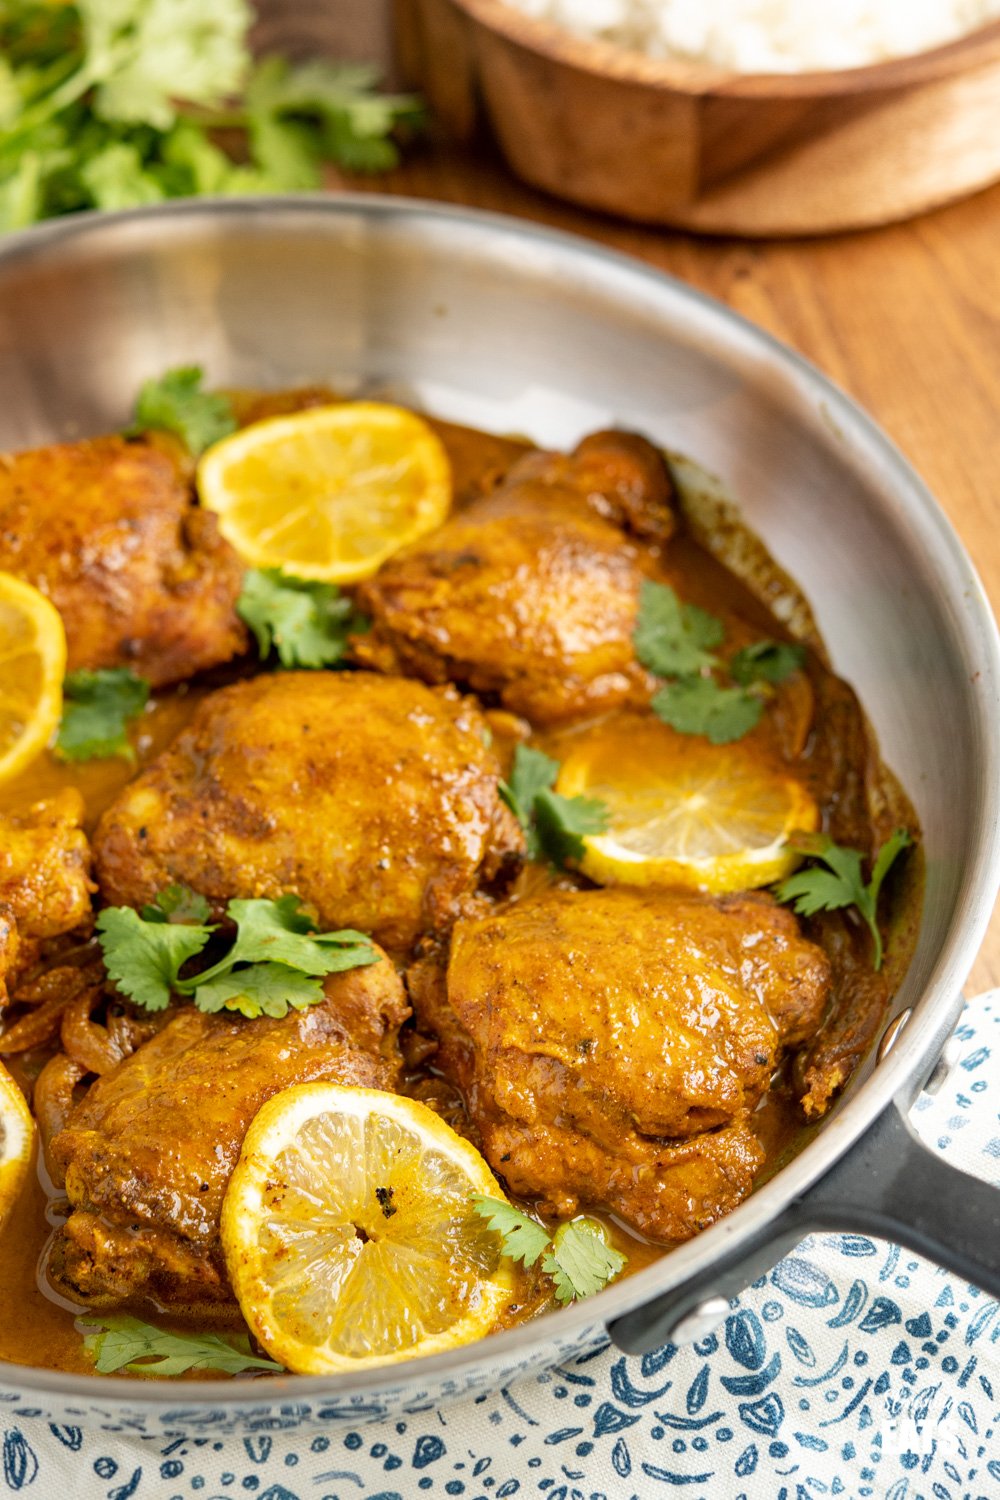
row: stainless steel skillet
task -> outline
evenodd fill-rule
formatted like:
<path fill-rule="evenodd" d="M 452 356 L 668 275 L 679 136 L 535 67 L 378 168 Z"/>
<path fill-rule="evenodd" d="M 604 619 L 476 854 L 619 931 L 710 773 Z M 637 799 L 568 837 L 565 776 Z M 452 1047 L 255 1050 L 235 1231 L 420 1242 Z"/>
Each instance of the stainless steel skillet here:
<path fill-rule="evenodd" d="M 804 1152 L 724 1222 L 598 1298 L 450 1355 L 353 1378 L 210 1382 L 179 1388 L 128 1379 L 97 1380 L 17 1367 L 0 1368 L 0 1384 L 52 1418 L 125 1422 L 140 1430 L 253 1427 L 379 1413 L 500 1383 L 529 1366 L 560 1360 L 611 1335 L 631 1351 L 700 1330 L 730 1296 L 811 1227 L 836 1226 L 890 1235 L 1000 1295 L 1000 1195 L 927 1155 L 899 1118 L 933 1069 L 960 1009 L 960 990 L 982 937 L 1000 877 L 1000 641 L 975 571 L 936 504 L 894 448 L 854 404 L 794 355 L 720 306 L 649 269 L 580 241 L 497 217 L 397 200 L 343 197 L 184 203 L 112 217 L 78 217 L 8 240 L 0 251 L 0 448 L 17 447 L 120 425 L 140 380 L 173 364 L 201 361 L 215 383 L 276 386 L 323 378 L 342 388 L 390 385 L 441 414 L 563 445 L 595 426 L 618 420 L 694 457 L 725 479 L 750 523 L 809 596 L 838 670 L 857 686 L 891 765 L 918 806 L 928 857 L 926 906 L 918 949 L 893 1009 L 895 1043 L 867 1066 Z"/>

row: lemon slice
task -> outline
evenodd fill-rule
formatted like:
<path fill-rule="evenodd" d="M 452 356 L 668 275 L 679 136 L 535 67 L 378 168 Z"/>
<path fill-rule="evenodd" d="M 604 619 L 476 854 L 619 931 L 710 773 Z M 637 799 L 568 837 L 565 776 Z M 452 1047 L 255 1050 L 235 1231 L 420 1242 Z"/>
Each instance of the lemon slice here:
<path fill-rule="evenodd" d="M 428 424 L 410 411 L 387 404 L 355 402 L 309 409 L 255 423 L 210 447 L 199 462 L 198 486 L 202 504 L 217 514 L 221 531 L 241 557 L 252 566 L 280 568 L 295 576 L 335 583 L 355 581 L 372 575 L 387 557 L 442 524 L 451 501 L 451 469 L 444 448 Z"/>
<path fill-rule="evenodd" d="M 11 778 L 44 749 L 58 725 L 62 709 L 62 686 L 66 663 L 66 637 L 61 617 L 48 599 L 35 588 L 11 574 L 0 572 L 0 783 Z"/>
<path fill-rule="evenodd" d="M 273 1097 L 254 1118 L 225 1196 L 222 1213 L 222 1241 L 230 1280 L 249 1328 L 273 1357 L 295 1373 L 314 1374 L 372 1367 L 439 1352 L 474 1341 L 490 1331 L 513 1295 L 514 1283 L 498 1237 L 472 1209 L 472 1194 L 504 1197 L 483 1157 L 426 1105 L 384 1092 L 321 1083 L 292 1087 Z"/>
<path fill-rule="evenodd" d="M 654 718 L 621 715 L 580 737 L 563 763 L 555 789 L 565 796 L 585 795 L 603 800 L 609 812 L 607 831 L 585 837 L 581 869 L 600 884 L 685 888 L 716 895 L 769 885 L 791 873 L 801 859 L 784 845 L 793 830 L 815 830 L 820 810 L 806 788 L 758 746 L 735 744 L 716 746 L 698 737 L 680 735 Z"/>
<path fill-rule="evenodd" d="M 22 1188 L 30 1165 L 34 1133 L 34 1122 L 24 1097 L 14 1080 L 0 1063 L 0 1225 L 2 1225 Z"/>

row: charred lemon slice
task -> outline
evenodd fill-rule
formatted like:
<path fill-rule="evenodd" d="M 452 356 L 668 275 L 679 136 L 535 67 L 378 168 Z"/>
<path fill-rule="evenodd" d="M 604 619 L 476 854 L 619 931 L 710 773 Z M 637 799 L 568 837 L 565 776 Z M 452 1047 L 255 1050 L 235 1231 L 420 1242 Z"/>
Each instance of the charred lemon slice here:
<path fill-rule="evenodd" d="M 61 617 L 48 599 L 32 586 L 7 573 L 0 573 L 0 782 L 8 780 L 43 750 L 60 722 L 62 706 L 62 685 L 66 663 L 66 637 Z"/>
<path fill-rule="evenodd" d="M 555 790 L 568 797 L 581 795 L 602 800 L 608 809 L 607 831 L 585 837 L 581 869 L 599 884 L 683 888 L 719 895 L 768 885 L 789 875 L 801 859 L 784 845 L 793 830 L 814 831 L 820 819 L 817 805 L 805 787 L 757 745 L 739 743 L 716 746 L 699 737 L 681 735 L 653 717 L 621 715 L 580 736 L 562 765 Z"/>
<path fill-rule="evenodd" d="M 2 1225 L 22 1188 L 30 1166 L 35 1127 L 29 1108 L 21 1091 L 6 1069 L 0 1063 L 0 1225 Z"/>
<path fill-rule="evenodd" d="M 472 1195 L 503 1196 L 484 1158 L 425 1105 L 383 1092 L 319 1083 L 289 1088 L 266 1103 L 252 1123 L 222 1206 L 222 1240 L 230 1279 L 249 1329 L 273 1357 L 295 1373 L 314 1374 L 366 1368 L 441 1352 L 488 1334 L 511 1299 L 514 1285 L 497 1236 L 472 1209 Z"/>
<path fill-rule="evenodd" d="M 428 424 L 410 411 L 385 403 L 351 402 L 305 410 L 252 424 L 209 448 L 198 466 L 198 488 L 203 505 L 217 514 L 221 531 L 241 557 L 252 566 L 280 568 L 293 575 L 337 584 L 368 578 L 392 554 L 442 523 L 451 501 L 451 469 L 444 448 Z"/>

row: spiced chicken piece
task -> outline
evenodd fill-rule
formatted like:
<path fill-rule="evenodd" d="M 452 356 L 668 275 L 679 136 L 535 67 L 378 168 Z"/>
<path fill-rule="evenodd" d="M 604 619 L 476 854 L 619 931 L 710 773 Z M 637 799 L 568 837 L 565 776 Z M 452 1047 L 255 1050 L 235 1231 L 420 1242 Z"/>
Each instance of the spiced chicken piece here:
<path fill-rule="evenodd" d="M 192 1007 L 183 1008 L 152 1040 L 94 1083 L 50 1148 L 56 1171 L 62 1173 L 72 1212 L 54 1244 L 49 1273 L 63 1292 L 98 1308 L 150 1299 L 169 1307 L 191 1309 L 233 1304 L 220 1243 L 219 1220 L 224 1193 L 252 1119 L 268 1098 L 291 1085 L 319 1081 L 390 1090 L 398 1086 L 401 1064 L 396 1035 L 408 1012 L 401 981 L 384 955 L 375 964 L 326 978 L 326 999 L 317 1006 L 276 1019 L 203 1014 Z"/>
<path fill-rule="evenodd" d="M 97 888 L 90 879 L 91 851 L 81 825 L 84 813 L 83 798 L 78 790 L 67 787 L 52 797 L 31 805 L 23 814 L 0 814 L 0 1010 L 6 1004 L 10 988 L 17 985 L 19 976 L 36 961 L 45 942 L 76 930 L 84 938 L 92 927 L 92 894 Z"/>
<path fill-rule="evenodd" d="M 488 1160 L 515 1193 L 538 1201 L 546 1213 L 569 1218 L 582 1206 L 610 1209 L 646 1235 L 666 1243 L 684 1240 L 731 1209 L 748 1193 L 764 1157 L 750 1120 L 784 1048 L 807 1036 L 818 1024 L 831 983 L 826 955 L 801 936 L 794 917 L 767 897 L 752 894 L 716 900 L 690 895 L 612 890 L 552 891 L 455 926 L 448 961 L 423 960 L 409 971 L 410 989 L 419 1023 L 441 1039 L 436 1064 L 462 1091 Z"/>
<path fill-rule="evenodd" d="M 234 609 L 244 571 L 234 551 L 218 534 L 215 517 L 194 504 L 186 455 L 169 439 L 108 436 L 0 456 L 0 566 L 45 592 L 61 615 L 67 634 L 68 670 L 128 667 L 155 686 L 176 681 L 229 659 L 245 648 L 248 636 Z"/>
<path fill-rule="evenodd" d="M 446 928 L 481 884 L 508 882 L 519 868 L 523 843 L 519 827 L 498 796 L 499 768 L 480 709 L 451 690 L 433 690 L 418 682 L 360 673 L 285 672 L 238 683 L 207 696 L 180 737 L 121 793 L 102 817 L 93 840 L 101 894 L 111 903 L 139 906 L 176 881 L 204 894 L 220 914 L 229 898 L 297 895 L 314 911 L 321 929 L 352 927 L 371 934 L 394 954 L 405 955 L 421 933 Z"/>
<path fill-rule="evenodd" d="M 655 543 L 667 541 L 675 526 L 671 482 L 662 456 L 643 438 L 609 431 L 586 438 L 570 456 L 534 451 L 515 463 L 498 489 L 468 506 L 437 531 L 395 557 L 358 591 L 360 607 L 374 619 L 372 631 L 354 641 L 356 656 L 365 665 L 413 674 L 431 682 L 452 681 L 498 699 L 503 706 L 541 725 L 649 699 L 652 681 L 636 661 L 632 641 L 645 559 L 629 533 Z"/>
<path fill-rule="evenodd" d="M 81 826 L 84 814 L 83 796 L 76 788 L 67 787 L 52 797 L 33 804 L 23 815 L 0 815 L 0 904 L 7 906 L 15 917 L 21 938 L 47 939 L 80 928 L 88 928 L 92 918 L 91 894 L 96 888 L 90 878 L 91 854 Z"/>

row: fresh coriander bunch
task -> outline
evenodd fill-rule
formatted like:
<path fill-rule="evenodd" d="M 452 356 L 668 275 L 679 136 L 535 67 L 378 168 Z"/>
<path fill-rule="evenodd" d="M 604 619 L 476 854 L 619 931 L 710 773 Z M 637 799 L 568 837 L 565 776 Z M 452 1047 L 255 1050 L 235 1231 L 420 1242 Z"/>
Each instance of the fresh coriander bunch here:
<path fill-rule="evenodd" d="M 370 66 L 313 60 L 295 68 L 279 56 L 253 63 L 247 41 L 253 14 L 245 0 L 173 0 L 0 0 L 0 229 L 18 229 L 43 218 L 86 208 L 117 209 L 185 196 L 307 190 L 320 186 L 324 161 L 362 172 L 386 170 L 398 161 L 398 135 L 419 125 L 423 111 L 417 98 L 377 94 L 378 72 Z"/>

